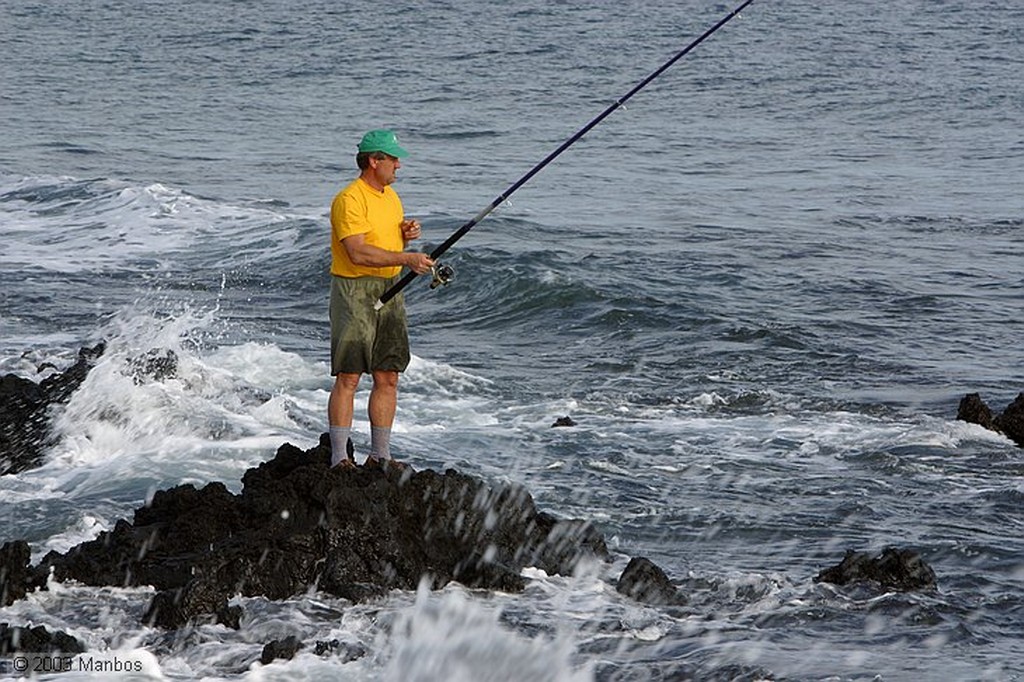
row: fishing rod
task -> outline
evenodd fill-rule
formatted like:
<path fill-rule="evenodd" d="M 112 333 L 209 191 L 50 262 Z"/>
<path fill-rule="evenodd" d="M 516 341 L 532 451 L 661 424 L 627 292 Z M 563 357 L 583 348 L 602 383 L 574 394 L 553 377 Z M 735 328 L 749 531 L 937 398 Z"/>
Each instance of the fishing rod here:
<path fill-rule="evenodd" d="M 486 207 L 457 230 L 429 254 L 430 258 L 435 261 L 446 252 L 461 238 L 535 175 L 633 96 L 737 15 L 755 0 L 746 0 L 701 35 L 663 64 L 584 126 L 498 196 Z M 381 296 L 375 304 L 375 310 L 379 310 L 418 276 L 416 272 L 410 270 Z M 431 288 L 447 283 L 452 278 L 453 270 L 447 266 L 436 266 L 433 270 L 434 278 Z"/>

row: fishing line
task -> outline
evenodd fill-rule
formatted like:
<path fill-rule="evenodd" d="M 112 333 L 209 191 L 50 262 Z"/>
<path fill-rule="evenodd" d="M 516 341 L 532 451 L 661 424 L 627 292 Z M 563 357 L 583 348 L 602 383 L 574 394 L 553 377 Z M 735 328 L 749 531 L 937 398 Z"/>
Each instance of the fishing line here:
<path fill-rule="evenodd" d="M 486 207 L 452 234 L 429 254 L 431 259 L 435 261 L 446 252 L 460 239 L 530 179 L 618 108 L 623 107 L 624 103 L 737 15 L 755 0 L 746 0 L 683 49 L 677 53 L 589 122 L 509 187 Z M 418 276 L 416 272 L 410 270 L 397 282 L 386 291 L 375 304 L 375 310 L 379 310 Z M 439 284 L 447 284 L 437 274 L 438 267 L 434 268 L 434 288 Z M 451 279 L 451 269 L 444 265 L 447 279 Z"/>

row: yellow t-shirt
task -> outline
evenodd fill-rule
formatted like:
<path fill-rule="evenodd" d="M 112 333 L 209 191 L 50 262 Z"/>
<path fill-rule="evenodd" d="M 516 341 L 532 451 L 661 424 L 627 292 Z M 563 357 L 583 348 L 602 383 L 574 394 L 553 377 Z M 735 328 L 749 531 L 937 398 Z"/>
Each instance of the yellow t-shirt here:
<path fill-rule="evenodd" d="M 364 234 L 366 243 L 389 251 L 400 252 L 405 248 L 400 226 L 404 216 L 402 204 L 396 192 L 388 185 L 380 193 L 360 178 L 356 179 L 334 197 L 331 208 L 332 237 L 331 242 L 332 261 L 331 274 L 346 277 L 374 276 L 388 278 L 398 275 L 401 271 L 401 266 L 377 267 L 359 266 L 352 263 L 341 240 L 353 235 Z"/>

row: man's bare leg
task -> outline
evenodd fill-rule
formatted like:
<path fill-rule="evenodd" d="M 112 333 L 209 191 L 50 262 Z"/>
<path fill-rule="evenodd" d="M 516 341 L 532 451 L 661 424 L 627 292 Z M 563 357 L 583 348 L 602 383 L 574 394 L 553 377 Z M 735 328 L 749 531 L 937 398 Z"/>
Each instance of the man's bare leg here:
<path fill-rule="evenodd" d="M 347 446 L 351 433 L 354 408 L 354 398 L 361 375 L 342 373 L 335 376 L 335 381 L 330 394 L 328 404 L 328 413 L 332 451 L 331 466 L 336 466 L 343 463 L 348 457 Z"/>
<path fill-rule="evenodd" d="M 390 437 L 397 406 L 397 389 L 399 372 L 395 371 L 376 370 L 372 372 L 373 384 L 369 400 L 368 409 L 371 426 L 371 449 L 369 457 L 375 460 L 390 460 Z"/>

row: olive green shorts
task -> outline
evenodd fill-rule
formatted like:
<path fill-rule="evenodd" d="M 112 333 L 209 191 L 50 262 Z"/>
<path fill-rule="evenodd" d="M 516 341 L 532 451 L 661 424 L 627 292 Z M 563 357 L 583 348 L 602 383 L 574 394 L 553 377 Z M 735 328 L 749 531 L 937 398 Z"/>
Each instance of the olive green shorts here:
<path fill-rule="evenodd" d="M 332 375 L 343 373 L 369 373 L 375 370 L 404 371 L 410 362 L 410 353 L 403 293 L 399 293 L 378 311 L 374 310 L 374 304 L 398 278 L 359 277 L 350 278 L 331 275 L 330 303 Z"/>

